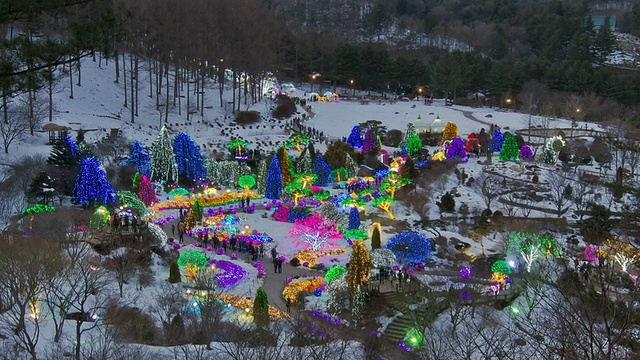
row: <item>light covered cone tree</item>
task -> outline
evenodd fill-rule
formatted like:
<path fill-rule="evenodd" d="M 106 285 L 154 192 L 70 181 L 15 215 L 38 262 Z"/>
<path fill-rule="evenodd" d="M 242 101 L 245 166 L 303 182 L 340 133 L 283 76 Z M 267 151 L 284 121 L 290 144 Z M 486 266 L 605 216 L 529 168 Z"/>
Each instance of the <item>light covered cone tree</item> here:
<path fill-rule="evenodd" d="M 159 179 L 168 182 L 176 183 L 178 179 L 178 167 L 175 158 L 172 143 L 167 129 L 163 126 L 157 138 L 153 143 L 151 149 L 151 169 L 152 179 Z"/>
<path fill-rule="evenodd" d="M 357 240 L 353 245 L 353 251 L 350 258 L 347 276 L 347 283 L 350 289 L 355 290 L 369 280 L 370 274 L 372 267 L 372 261 L 369 252 L 363 242 Z"/>

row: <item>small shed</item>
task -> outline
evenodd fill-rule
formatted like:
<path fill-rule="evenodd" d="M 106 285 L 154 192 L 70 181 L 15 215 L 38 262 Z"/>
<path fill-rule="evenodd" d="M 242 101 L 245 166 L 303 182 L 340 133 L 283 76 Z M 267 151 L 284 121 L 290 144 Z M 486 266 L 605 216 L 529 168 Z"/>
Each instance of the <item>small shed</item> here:
<path fill-rule="evenodd" d="M 41 127 L 43 131 L 48 131 L 49 137 L 48 144 L 54 144 L 60 139 L 67 135 L 68 131 L 72 130 L 71 125 L 65 121 L 61 120 L 56 120 L 47 123 Z"/>

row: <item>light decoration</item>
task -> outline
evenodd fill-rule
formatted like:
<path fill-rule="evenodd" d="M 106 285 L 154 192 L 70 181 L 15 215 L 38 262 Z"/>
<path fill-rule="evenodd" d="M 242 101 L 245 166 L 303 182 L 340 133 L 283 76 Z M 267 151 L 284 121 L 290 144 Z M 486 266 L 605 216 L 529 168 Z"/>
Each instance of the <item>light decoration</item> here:
<path fill-rule="evenodd" d="M 616 236 L 606 240 L 603 244 L 602 254 L 606 257 L 612 257 L 615 262 L 620 266 L 623 272 L 628 272 L 629 266 L 639 261 L 640 259 L 640 250 L 631 244 L 629 240 L 623 240 L 620 236 Z"/>
<path fill-rule="evenodd" d="M 293 133 L 284 143 L 285 148 L 291 148 L 295 147 L 301 154 L 303 150 L 300 145 L 307 145 L 309 141 L 309 136 L 296 132 L 297 133 Z"/>
<path fill-rule="evenodd" d="M 283 184 L 281 171 L 280 164 L 278 157 L 274 155 L 268 168 L 267 176 L 266 181 L 266 188 L 265 197 L 269 199 L 279 199 Z"/>
<path fill-rule="evenodd" d="M 407 344 L 412 349 L 420 348 L 423 343 L 424 339 L 423 333 L 422 335 L 421 331 L 416 328 L 410 328 L 407 332 L 404 339 L 406 345 Z"/>
<path fill-rule="evenodd" d="M 294 174 L 294 169 L 293 169 L 291 160 L 285 147 L 282 147 L 277 150 L 276 155 L 278 158 L 280 166 L 282 179 L 282 185 L 283 187 L 290 183 Z"/>
<path fill-rule="evenodd" d="M 314 251 L 320 250 L 326 246 L 329 247 L 335 247 L 336 243 L 332 240 L 340 239 L 343 235 L 337 229 L 337 224 L 329 219 L 318 213 L 314 212 L 307 218 L 295 221 L 293 226 L 289 230 L 290 238 L 294 239 L 297 246 L 305 246 L 310 248 Z"/>
<path fill-rule="evenodd" d="M 348 177 L 356 177 L 359 171 L 359 166 L 351 156 L 347 153 L 345 153 L 345 161 L 344 166 L 347 171 L 348 175 Z"/>
<path fill-rule="evenodd" d="M 414 133 L 414 134 L 410 135 L 405 146 L 406 146 L 407 155 L 410 156 L 414 156 L 418 154 L 418 153 L 423 147 L 422 141 L 418 135 Z"/>
<path fill-rule="evenodd" d="M 169 182 L 176 183 L 178 179 L 178 167 L 175 158 L 172 143 L 167 128 L 163 125 L 157 138 L 153 143 L 151 149 L 151 167 L 152 171 L 151 176 L 154 179 L 160 179 Z"/>
<path fill-rule="evenodd" d="M 430 239 L 425 235 L 415 232 L 404 231 L 394 236 L 386 243 L 385 247 L 393 252 L 396 256 L 397 261 L 404 263 L 414 263 L 425 262 L 431 258 L 432 254 L 432 248 Z"/>
<path fill-rule="evenodd" d="M 322 277 L 319 276 L 311 279 L 295 279 L 290 283 L 286 285 L 282 293 L 284 298 L 291 301 L 293 303 L 297 302 L 299 298 L 299 294 L 305 291 L 312 292 L 320 288 L 320 289 L 325 288 L 326 285 Z"/>
<path fill-rule="evenodd" d="M 498 152 L 500 152 L 504 143 L 504 139 L 503 135 L 499 130 L 495 130 L 495 131 L 490 141 L 489 147 L 489 151 Z"/>
<path fill-rule="evenodd" d="M 411 183 L 411 180 L 403 177 L 399 174 L 395 172 L 391 172 L 383 181 L 379 189 L 380 191 L 384 191 L 389 193 L 392 198 L 395 198 L 395 193 L 398 188 L 405 186 Z"/>
<path fill-rule="evenodd" d="M 227 145 L 226 147 L 228 150 L 233 152 L 235 149 L 236 155 L 237 156 L 242 156 L 242 152 L 243 148 L 248 146 L 251 144 L 250 142 L 241 140 L 242 139 L 237 139 L 232 139 Z"/>
<path fill-rule="evenodd" d="M 147 211 L 146 205 L 140 200 L 136 194 L 130 191 L 118 191 L 117 195 L 119 199 L 122 204 L 128 206 L 133 211 L 141 216 L 146 215 Z"/>
<path fill-rule="evenodd" d="M 533 264 L 537 259 L 544 256 L 553 257 L 557 257 L 561 256 L 561 248 L 556 239 L 547 234 L 541 235 L 534 233 L 512 232 L 507 241 L 509 252 L 515 252 L 519 253 L 525 262 L 527 272 L 530 272 Z"/>
<path fill-rule="evenodd" d="M 508 277 L 512 272 L 511 268 L 508 263 L 504 260 L 498 260 L 491 266 L 492 275 L 492 279 L 498 283 L 503 284 L 508 281 Z"/>
<path fill-rule="evenodd" d="M 157 239 L 159 243 L 163 246 L 167 244 L 168 240 L 168 237 L 166 232 L 159 226 L 153 223 L 147 223 L 148 229 L 155 239 Z"/>
<path fill-rule="evenodd" d="M 349 287 L 352 290 L 360 289 L 361 285 L 369 280 L 372 267 L 372 263 L 370 255 L 366 247 L 363 242 L 358 241 L 353 244 L 353 251 L 350 258 L 348 271 L 346 280 Z"/>
<path fill-rule="evenodd" d="M 347 144 L 348 144 L 353 148 L 361 148 L 363 145 L 363 138 L 360 129 L 360 125 L 355 125 L 352 129 L 347 139 Z"/>
<path fill-rule="evenodd" d="M 110 213 L 106 207 L 104 206 L 99 206 L 93 214 L 90 220 L 90 228 L 97 229 L 99 229 L 107 225 L 108 222 L 110 217 Z"/>
<path fill-rule="evenodd" d="M 135 141 L 130 151 L 128 158 L 124 160 L 119 164 L 122 166 L 131 165 L 135 165 L 137 172 L 148 177 L 151 176 L 150 156 L 146 149 L 137 141 Z"/>
<path fill-rule="evenodd" d="M 523 145 L 519 152 L 520 158 L 524 160 L 530 160 L 534 158 L 534 153 L 530 146 L 526 144 L 524 145 Z"/>
<path fill-rule="evenodd" d="M 342 248 L 333 249 L 328 251 L 319 251 L 315 252 L 310 248 L 303 250 L 298 252 L 295 256 L 302 263 L 308 263 L 308 267 L 313 268 L 318 264 L 317 259 L 321 257 L 326 256 L 338 255 L 346 253 L 346 249 Z"/>
<path fill-rule="evenodd" d="M 370 128 L 368 128 L 364 135 L 362 149 L 362 153 L 364 154 L 372 152 L 379 150 L 377 138 L 376 134 L 374 129 Z"/>
<path fill-rule="evenodd" d="M 46 212 L 51 212 L 55 211 L 56 207 L 54 206 L 47 205 L 41 204 L 37 204 L 35 205 L 30 207 L 23 210 L 22 210 L 21 214 L 34 214 Z"/>
<path fill-rule="evenodd" d="M 86 206 L 92 206 L 95 201 L 99 201 L 105 204 L 116 202 L 116 194 L 114 190 L 107 180 L 105 172 L 98 160 L 91 157 L 86 157 L 81 161 L 80 169 L 78 173 L 73 191 L 72 202 Z"/>
<path fill-rule="evenodd" d="M 179 266 L 184 267 L 188 278 L 193 279 L 196 273 L 207 266 L 208 261 L 205 254 L 197 250 L 187 250 L 180 255 L 177 262 Z"/>
<path fill-rule="evenodd" d="M 248 275 L 248 272 L 238 265 L 232 262 L 224 260 L 210 260 L 208 265 L 214 265 L 218 269 L 223 270 L 223 272 L 217 273 L 215 277 L 222 289 L 234 286 L 241 281 L 244 277 Z"/>
<path fill-rule="evenodd" d="M 314 185 L 321 186 L 327 186 L 331 184 L 331 171 L 332 171 L 330 167 L 322 157 L 319 153 L 312 165 L 312 171 L 317 177 Z"/>
<path fill-rule="evenodd" d="M 457 138 L 452 139 L 450 144 L 446 152 L 446 159 L 457 159 L 466 162 L 468 159 L 464 144 L 462 140 L 458 136 Z"/>
<path fill-rule="evenodd" d="M 461 278 L 467 279 L 471 278 L 472 274 L 472 268 L 470 267 L 464 266 L 466 267 L 462 267 L 459 272 Z"/>
<path fill-rule="evenodd" d="M 520 156 L 520 152 L 518 148 L 516 137 L 512 133 L 507 133 L 504 137 L 504 142 L 499 155 L 499 161 L 515 161 L 519 160 Z"/>
<path fill-rule="evenodd" d="M 172 189 L 168 194 L 175 197 L 176 200 L 181 200 L 184 195 L 188 195 L 190 193 L 186 189 L 181 187 L 177 187 L 177 188 Z"/>
<path fill-rule="evenodd" d="M 446 141 L 450 141 L 459 136 L 458 129 L 457 125 L 453 122 L 449 121 L 445 126 L 440 144 L 441 147 Z"/>
<path fill-rule="evenodd" d="M 140 181 L 138 187 L 138 192 L 140 200 L 147 206 L 151 206 L 153 204 L 158 202 L 158 200 L 153 186 L 146 175 L 141 175 Z"/>
<path fill-rule="evenodd" d="M 367 240 L 368 236 L 367 232 L 359 229 L 353 229 L 346 231 L 343 235 L 344 238 L 351 241 L 362 241 Z"/>
<path fill-rule="evenodd" d="M 311 195 L 312 191 L 312 184 L 317 180 L 317 175 L 312 173 L 302 173 L 304 174 L 299 174 L 294 177 L 292 182 L 291 182 L 285 186 L 284 191 L 290 194 L 294 197 L 294 202 L 295 206 L 299 206 L 299 199 L 307 196 Z"/>
<path fill-rule="evenodd" d="M 384 194 L 375 199 L 371 202 L 372 205 L 381 209 L 387 213 L 392 220 L 396 219 L 394 215 L 390 210 L 391 205 L 395 202 L 395 199 L 389 195 Z"/>
<path fill-rule="evenodd" d="M 370 253 L 371 258 L 373 267 L 378 268 L 392 268 L 396 263 L 396 255 L 391 250 L 386 248 L 380 249 L 373 249 Z"/>
<path fill-rule="evenodd" d="M 330 283 L 337 279 L 341 277 L 347 272 L 347 268 L 341 265 L 333 265 L 325 274 L 325 279 L 327 283 Z"/>
<path fill-rule="evenodd" d="M 591 262 L 598 262 L 600 258 L 599 250 L 597 246 L 593 245 L 588 245 L 585 249 L 584 251 L 584 255 L 587 260 Z"/>
<path fill-rule="evenodd" d="M 243 188 L 245 192 L 249 192 L 249 189 L 255 185 L 256 184 L 256 180 L 254 176 L 250 175 L 243 175 L 245 176 L 241 176 L 238 180 L 238 185 Z"/>
<path fill-rule="evenodd" d="M 336 180 L 334 181 L 339 182 L 341 182 L 345 180 L 349 177 L 348 173 L 345 167 L 341 167 L 331 171 L 331 178 Z"/>
<path fill-rule="evenodd" d="M 378 192 L 372 189 L 367 188 L 365 189 L 364 189 L 358 193 L 358 196 L 366 202 L 374 200 L 377 196 Z"/>
<path fill-rule="evenodd" d="M 248 298 L 226 293 L 213 296 L 218 299 L 224 303 L 233 306 L 233 307 L 241 310 L 253 308 L 253 299 Z M 289 315 L 282 311 L 270 305 L 269 308 L 269 317 L 271 321 L 285 319 L 289 318 Z"/>
<path fill-rule="evenodd" d="M 438 151 L 434 153 L 431 158 L 432 161 L 442 161 L 446 160 L 446 156 L 444 152 L 442 151 Z"/>
<path fill-rule="evenodd" d="M 542 161 L 548 164 L 553 164 L 557 161 L 559 152 L 565 146 L 565 142 L 562 136 L 558 135 L 547 139 L 544 146 L 542 154 Z"/>

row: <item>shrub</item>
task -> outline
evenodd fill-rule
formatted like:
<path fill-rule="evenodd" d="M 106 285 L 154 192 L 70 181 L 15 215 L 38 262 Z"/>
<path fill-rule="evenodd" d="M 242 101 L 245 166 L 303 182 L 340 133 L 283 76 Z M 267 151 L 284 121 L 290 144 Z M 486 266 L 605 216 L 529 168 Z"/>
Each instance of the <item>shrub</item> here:
<path fill-rule="evenodd" d="M 455 200 L 453 196 L 448 192 L 441 197 L 440 202 L 437 203 L 438 207 L 439 207 L 441 212 L 445 212 L 451 213 L 455 211 Z"/>
<path fill-rule="evenodd" d="M 300 260 L 297 258 L 295 257 L 290 260 L 290 264 L 295 267 L 301 266 L 300 265 Z"/>
<path fill-rule="evenodd" d="M 170 265 L 169 282 L 172 283 L 176 283 L 181 282 L 181 276 L 179 268 L 177 261 L 172 261 Z"/>
<path fill-rule="evenodd" d="M 113 304 L 105 308 L 105 322 L 110 325 L 114 331 L 114 335 L 116 339 L 121 341 L 148 344 L 156 344 L 159 332 L 159 329 L 155 326 L 153 318 L 148 314 L 142 313 L 139 309 L 128 307 L 121 307 Z"/>
<path fill-rule="evenodd" d="M 532 182 L 534 183 L 538 183 L 539 181 L 539 176 L 538 174 L 534 174 L 532 177 Z"/>
<path fill-rule="evenodd" d="M 296 105 L 292 99 L 285 95 L 280 95 L 277 100 L 278 102 L 277 108 L 272 111 L 272 116 L 276 118 L 285 118 L 290 116 L 296 112 Z"/>
<path fill-rule="evenodd" d="M 252 124 L 257 122 L 260 121 L 260 113 L 256 111 L 241 111 L 237 113 L 235 121 L 238 124 L 246 125 L 248 124 Z"/>
<path fill-rule="evenodd" d="M 401 232 L 390 239 L 387 243 L 385 247 L 392 251 L 396 256 L 397 260 L 402 263 L 412 263 L 425 262 L 431 258 L 432 252 L 432 248 L 430 239 L 424 235 L 416 232 Z"/>
<path fill-rule="evenodd" d="M 402 131 L 396 129 L 392 129 L 387 132 L 383 140 L 382 141 L 383 145 L 393 147 L 398 147 L 399 143 L 403 140 L 403 135 Z"/>

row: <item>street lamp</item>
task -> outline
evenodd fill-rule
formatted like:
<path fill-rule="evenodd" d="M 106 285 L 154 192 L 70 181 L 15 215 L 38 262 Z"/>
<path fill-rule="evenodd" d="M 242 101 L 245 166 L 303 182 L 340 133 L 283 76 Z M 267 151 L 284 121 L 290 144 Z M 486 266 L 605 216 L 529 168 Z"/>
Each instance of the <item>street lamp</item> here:
<path fill-rule="evenodd" d="M 507 105 L 506 108 L 507 106 L 507 111 L 509 110 L 511 102 L 511 99 L 509 98 L 508 97 L 505 101 Z"/>
<path fill-rule="evenodd" d="M 355 94 L 354 81 L 352 78 L 350 81 L 350 85 L 352 89 L 353 93 L 353 95 L 351 96 L 355 97 Z"/>
<path fill-rule="evenodd" d="M 311 79 L 311 92 L 313 92 L 313 86 L 314 82 L 316 79 L 316 74 L 312 74 Z"/>

